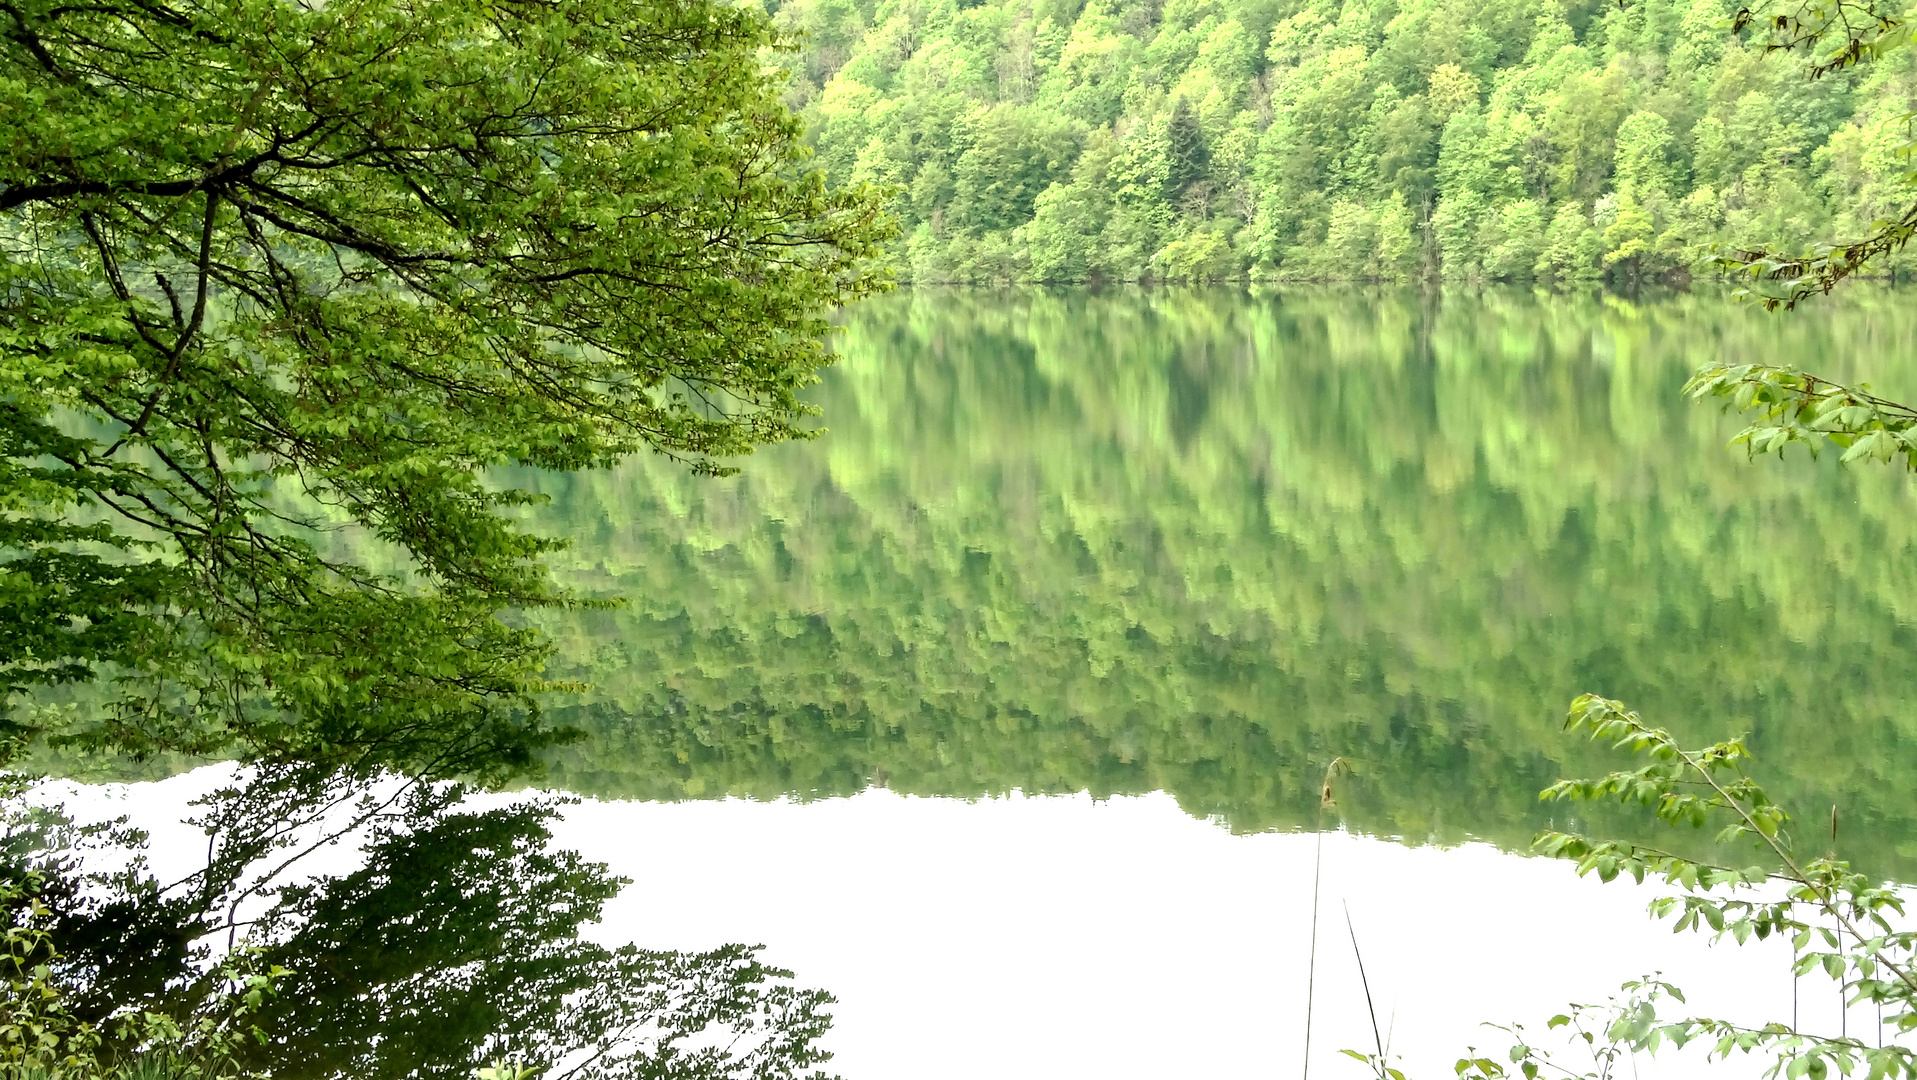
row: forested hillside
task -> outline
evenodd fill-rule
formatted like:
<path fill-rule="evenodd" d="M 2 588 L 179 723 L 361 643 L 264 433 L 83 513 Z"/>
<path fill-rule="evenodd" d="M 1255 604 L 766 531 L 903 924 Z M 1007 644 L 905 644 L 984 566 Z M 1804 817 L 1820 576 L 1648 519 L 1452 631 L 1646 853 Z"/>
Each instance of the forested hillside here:
<path fill-rule="evenodd" d="M 1916 52 L 1811 82 L 1801 61 L 1729 35 L 1729 0 L 1117 0 L 788 0 L 775 17 L 805 38 L 789 94 L 809 119 L 821 161 L 833 178 L 895 185 L 900 275 L 924 281 L 1210 279 L 1224 278 L 1559 281 L 1639 278 L 1708 269 L 1708 244 L 1802 243 L 1857 231 L 1903 207 L 1909 112 L 1917 106 Z"/>

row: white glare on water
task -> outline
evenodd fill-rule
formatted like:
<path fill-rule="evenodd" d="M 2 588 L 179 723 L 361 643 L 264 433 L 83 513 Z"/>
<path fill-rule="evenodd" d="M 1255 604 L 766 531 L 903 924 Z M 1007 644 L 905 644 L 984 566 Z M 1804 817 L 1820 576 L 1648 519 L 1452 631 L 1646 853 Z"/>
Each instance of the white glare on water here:
<path fill-rule="evenodd" d="M 691 950 L 736 941 L 766 944 L 765 959 L 836 995 L 830 1070 L 850 1080 L 932 1080 L 1301 1076 L 1315 835 L 1236 835 L 1184 813 L 1170 797 L 1013 797 L 971 802 L 873 792 L 817 802 L 586 803 L 567 808 L 555 838 L 633 880 L 590 934 L 603 942 Z M 1468 1045 L 1502 1061 L 1511 1038 L 1481 1023 L 1521 1021 L 1547 1046 L 1544 1022 L 1571 1001 L 1601 1001 L 1626 980 L 1658 969 L 1686 990 L 1692 1011 L 1748 1022 L 1790 1018 L 1792 985 L 1779 943 L 1711 946 L 1704 935 L 1673 935 L 1643 912 L 1657 886 L 1576 878 L 1569 863 L 1511 855 L 1480 844 L 1441 850 L 1331 832 L 1324 838 L 1311 1073 L 1322 1078 L 1361 1077 L 1365 1068 L 1337 1051 L 1373 1048 L 1373 1032 L 1344 915 L 1348 905 L 1382 1032 L 1411 1078 L 1445 1078 Z M 154 832 L 156 870 L 188 868 L 204 853 L 203 838 L 171 827 L 190 798 L 231 773 L 217 766 L 157 784 L 57 790 L 82 817 L 126 813 Z M 1800 1013 L 1807 1027 L 1837 1029 L 1836 987 L 1806 977 Z M 1636 1063 L 1639 1077 L 1697 1075 L 1702 1058 L 1694 1051 Z M 1751 1077 L 1759 1071 L 1752 1059 L 1711 1066 L 1710 1077 Z M 1851 1014 L 1850 1034 L 1874 1037 L 1874 1014 Z"/>

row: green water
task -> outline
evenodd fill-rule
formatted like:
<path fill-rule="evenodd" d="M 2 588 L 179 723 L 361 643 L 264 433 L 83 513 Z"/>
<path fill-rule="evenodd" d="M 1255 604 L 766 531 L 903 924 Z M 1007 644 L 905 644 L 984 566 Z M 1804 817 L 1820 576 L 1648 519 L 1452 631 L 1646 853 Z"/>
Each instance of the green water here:
<path fill-rule="evenodd" d="M 559 675 L 591 683 L 584 697 L 554 707 L 591 736 L 552 757 L 551 780 L 585 794 L 653 799 L 839 795 L 874 785 L 925 795 L 976 797 L 1011 791 L 1171 792 L 1186 810 L 1243 831 L 1312 825 L 1325 761 L 1342 754 L 1361 769 L 1338 799 L 1352 826 L 1417 842 L 1478 837 L 1519 848 L 1557 812 L 1534 795 L 1565 769 L 1596 770 L 1609 762 L 1558 734 L 1565 704 L 1585 689 L 1621 698 L 1690 739 L 1748 732 L 1773 791 L 1821 823 L 1835 803 L 1852 856 L 1908 879 L 1917 868 L 1914 817 L 1917 536 L 1912 483 L 1900 471 L 1794 458 L 1753 463 L 1725 445 L 1737 422 L 1677 394 L 1691 369 L 1721 358 L 1792 362 L 1836 378 L 1863 378 L 1891 396 L 1917 397 L 1917 314 L 1906 295 L 1862 292 L 1784 317 L 1697 295 L 1643 302 L 1534 295 L 918 292 L 892 295 L 846 314 L 840 362 L 815 393 L 828 435 L 751 458 L 740 478 L 700 480 L 661 460 L 614 473 L 545 479 L 544 524 L 576 541 L 563 576 L 629 606 L 548 624 L 561 643 Z"/>

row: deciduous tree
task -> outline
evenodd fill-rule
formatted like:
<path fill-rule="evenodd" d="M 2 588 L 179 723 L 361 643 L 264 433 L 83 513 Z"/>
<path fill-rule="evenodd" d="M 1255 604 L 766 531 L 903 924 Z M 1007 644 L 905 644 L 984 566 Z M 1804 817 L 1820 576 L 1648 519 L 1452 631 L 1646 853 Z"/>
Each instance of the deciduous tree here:
<path fill-rule="evenodd" d="M 512 515 L 529 498 L 493 469 L 590 469 L 648 449 L 713 473 L 753 447 L 807 434 L 802 389 L 826 360 L 824 310 L 878 287 L 862 261 L 889 232 L 877 200 L 864 189 L 830 190 L 813 170 L 765 56 L 781 42 L 759 11 L 709 0 L 334 0 L 111 0 L 85 5 L 13 0 L 0 24 L 0 608 L 4 690 L 112 676 L 119 692 L 86 736 L 128 750 L 233 750 L 394 761 L 520 761 L 546 734 L 530 711 L 544 647 L 537 635 L 501 620 L 502 610 L 570 602 L 549 584 L 540 557 L 564 541 L 527 533 Z M 391 554 L 381 563 L 352 560 L 327 535 L 339 529 L 376 537 Z"/>

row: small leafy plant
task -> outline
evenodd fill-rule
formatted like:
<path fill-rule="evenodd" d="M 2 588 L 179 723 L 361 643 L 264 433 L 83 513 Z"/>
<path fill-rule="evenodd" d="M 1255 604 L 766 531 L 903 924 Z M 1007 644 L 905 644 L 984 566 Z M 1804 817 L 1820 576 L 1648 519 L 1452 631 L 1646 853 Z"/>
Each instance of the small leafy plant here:
<path fill-rule="evenodd" d="M 71 1004 L 71 990 L 58 971 L 62 957 L 54 946 L 50 928 L 55 915 L 43 901 L 44 875 L 31 871 L 0 883 L 0 909 L 13 914 L 0 933 L 0 1077 L 24 1080 L 229 1080 L 254 1074 L 238 1063 L 244 1049 L 264 1037 L 252 1020 L 286 971 L 261 962 L 257 951 L 237 949 L 219 964 L 216 977 L 225 990 L 211 1007 L 183 1021 L 166 1014 L 139 1009 L 122 1010 L 97 1023 L 79 1017 Z"/>
<path fill-rule="evenodd" d="M 1695 859 L 1655 847 L 1547 830 L 1533 842 L 1538 853 L 1576 861 L 1578 874 L 1596 874 L 1602 881 L 1659 876 L 1680 891 L 1652 901 L 1651 914 L 1674 920 L 1674 932 L 1703 931 L 1740 943 L 1779 937 L 1791 943 L 1793 976 L 1821 973 L 1844 988 L 1846 1007 L 1876 1004 L 1887 1029 L 1900 1035 L 1917 1028 L 1917 933 L 1900 927 L 1905 902 L 1891 886 L 1857 871 L 1833 853 L 1811 857 L 1800 852 L 1790 817 L 1746 771 L 1752 756 L 1740 738 L 1687 750 L 1665 729 L 1652 727 L 1619 702 L 1586 693 L 1571 704 L 1565 727 L 1604 741 L 1645 763 L 1595 779 L 1560 781 L 1540 794 L 1546 800 L 1612 800 L 1649 807 L 1664 823 L 1702 828 L 1716 824 L 1718 846 L 1753 846 L 1758 861 L 1742 867 Z M 1686 1004 L 1681 989 L 1654 976 L 1624 984 L 1620 995 L 1601 1005 L 1577 1005 L 1547 1021 L 1549 1029 L 1568 1029 L 1573 1047 L 1589 1055 L 1589 1063 L 1567 1064 L 1530 1040 L 1521 1025 L 1496 1026 L 1515 1038 L 1503 1062 L 1471 1051 L 1454 1065 L 1458 1080 L 1505 1080 L 1516 1075 L 1608 1080 L 1626 1055 L 1703 1042 L 1709 1060 L 1724 1060 L 1737 1053 L 1771 1056 L 1767 1078 L 1823 1080 L 1832 1074 L 1870 1080 L 1917 1078 L 1917 1051 L 1894 1044 L 1878 1046 L 1847 1035 L 1816 1035 L 1779 1021 L 1755 1026 L 1660 1011 Z M 1382 1080 L 1403 1080 L 1378 1057 L 1353 1052 Z"/>

